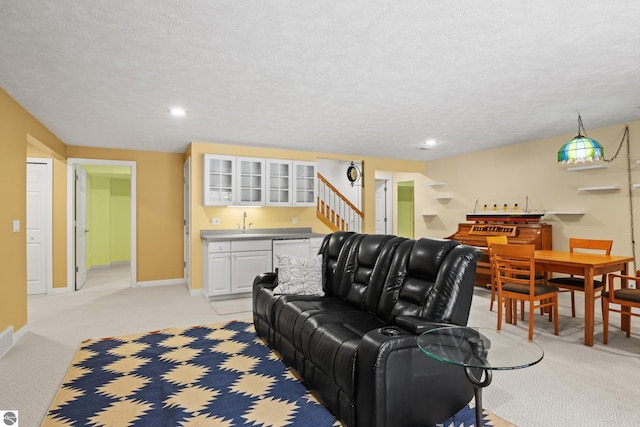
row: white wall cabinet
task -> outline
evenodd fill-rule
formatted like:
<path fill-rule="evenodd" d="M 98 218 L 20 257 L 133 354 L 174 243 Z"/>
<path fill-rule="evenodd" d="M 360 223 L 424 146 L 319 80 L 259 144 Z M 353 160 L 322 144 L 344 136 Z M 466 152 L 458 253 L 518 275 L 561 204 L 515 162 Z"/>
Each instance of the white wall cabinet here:
<path fill-rule="evenodd" d="M 203 206 L 223 206 L 235 203 L 236 173 L 236 156 L 224 156 L 205 154 L 203 157 Z"/>
<path fill-rule="evenodd" d="M 316 206 L 316 193 L 317 183 L 316 164 L 313 162 L 309 162 L 293 161 L 294 178 L 293 187 L 294 196 L 293 205 L 296 206 Z"/>
<path fill-rule="evenodd" d="M 267 196 L 266 205 L 271 206 L 292 206 L 292 191 L 293 187 L 292 170 L 292 161 L 288 160 L 266 159 L 267 173 Z"/>
<path fill-rule="evenodd" d="M 265 205 L 265 158 L 237 157 L 237 176 L 236 181 L 238 185 L 238 190 L 235 202 L 239 205 Z"/>
<path fill-rule="evenodd" d="M 205 154 L 203 168 L 203 206 L 249 205 L 288 206 L 315 206 L 317 186 L 316 163 L 286 160 L 245 157 L 224 156 L 211 154 Z"/>

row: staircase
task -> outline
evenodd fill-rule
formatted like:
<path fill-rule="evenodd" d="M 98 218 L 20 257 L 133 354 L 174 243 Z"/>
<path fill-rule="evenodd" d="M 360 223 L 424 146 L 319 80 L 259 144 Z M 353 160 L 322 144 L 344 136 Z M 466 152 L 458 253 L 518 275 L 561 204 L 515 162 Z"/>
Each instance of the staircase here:
<path fill-rule="evenodd" d="M 334 231 L 349 231 L 362 232 L 362 225 L 363 213 L 349 201 L 318 172 L 317 214 L 317 218 Z"/>

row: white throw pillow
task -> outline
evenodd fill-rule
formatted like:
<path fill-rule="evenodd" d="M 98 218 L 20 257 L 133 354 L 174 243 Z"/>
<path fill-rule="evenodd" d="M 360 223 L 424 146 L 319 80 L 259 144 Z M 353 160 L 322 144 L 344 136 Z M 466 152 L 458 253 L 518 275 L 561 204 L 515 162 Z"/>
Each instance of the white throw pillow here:
<path fill-rule="evenodd" d="M 289 294 L 312 295 L 325 296 L 322 287 L 322 277 L 321 273 L 322 259 L 321 255 L 311 258 L 302 258 L 294 256 L 282 255 L 277 255 L 278 263 L 278 284 L 274 290 L 274 294 Z"/>

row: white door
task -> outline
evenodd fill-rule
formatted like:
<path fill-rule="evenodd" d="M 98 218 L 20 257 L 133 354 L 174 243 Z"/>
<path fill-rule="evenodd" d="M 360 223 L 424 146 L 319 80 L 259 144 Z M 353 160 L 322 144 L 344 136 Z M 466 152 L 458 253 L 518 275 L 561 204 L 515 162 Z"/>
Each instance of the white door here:
<path fill-rule="evenodd" d="M 26 227 L 27 249 L 27 294 L 42 294 L 47 292 L 47 283 L 48 279 L 47 268 L 48 247 L 47 236 L 47 220 L 49 212 L 47 205 L 49 198 L 51 183 L 47 176 L 48 166 L 44 163 L 27 163 L 27 206 Z"/>
<path fill-rule="evenodd" d="M 387 180 L 375 180 L 375 234 L 388 234 L 389 232 L 387 225 Z"/>
<path fill-rule="evenodd" d="M 89 230 L 86 229 L 87 208 L 87 175 L 86 170 L 79 165 L 76 165 L 75 176 L 76 174 L 75 183 L 76 188 L 75 191 L 75 259 L 76 263 L 75 270 L 75 289 L 78 290 L 86 283 L 86 270 L 87 258 L 86 249 L 87 247 L 86 234 Z"/>
<path fill-rule="evenodd" d="M 183 212 L 183 222 L 184 244 L 184 278 L 187 285 L 190 289 L 190 157 L 184 162 L 183 175 L 183 201 L 184 205 Z"/>

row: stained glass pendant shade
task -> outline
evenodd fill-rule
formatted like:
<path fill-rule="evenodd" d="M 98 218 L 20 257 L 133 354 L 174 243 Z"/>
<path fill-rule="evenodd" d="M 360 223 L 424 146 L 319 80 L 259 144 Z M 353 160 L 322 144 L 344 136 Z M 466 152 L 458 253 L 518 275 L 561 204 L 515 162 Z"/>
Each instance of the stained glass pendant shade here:
<path fill-rule="evenodd" d="M 580 132 L 584 129 L 580 115 L 578 118 L 579 126 L 578 135 L 568 142 L 563 145 L 558 152 L 558 163 L 582 163 L 588 161 L 590 162 L 604 159 L 604 150 L 601 144 L 597 141 L 582 135 Z"/>

